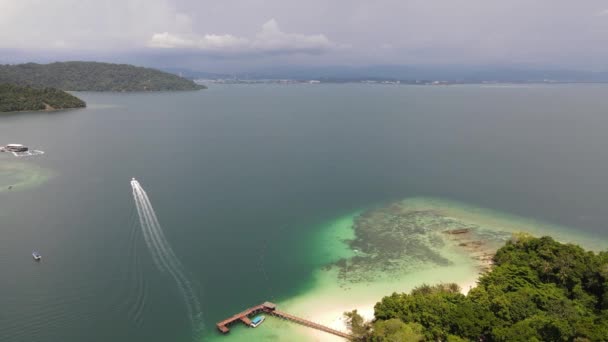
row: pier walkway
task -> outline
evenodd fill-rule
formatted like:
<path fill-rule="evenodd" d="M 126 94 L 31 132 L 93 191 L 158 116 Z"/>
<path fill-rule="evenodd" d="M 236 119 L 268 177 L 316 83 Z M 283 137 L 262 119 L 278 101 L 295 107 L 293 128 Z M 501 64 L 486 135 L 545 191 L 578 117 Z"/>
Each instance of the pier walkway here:
<path fill-rule="evenodd" d="M 216 325 L 219 331 L 223 333 L 228 333 L 230 329 L 227 327 L 235 322 L 241 321 L 249 327 L 251 323 L 249 316 L 262 312 L 274 316 L 305 326 L 348 339 L 352 339 L 354 337 L 347 333 L 333 329 L 299 317 L 277 310 L 275 304 L 270 302 L 265 302 L 265 303 L 252 307 L 218 323 Z"/>

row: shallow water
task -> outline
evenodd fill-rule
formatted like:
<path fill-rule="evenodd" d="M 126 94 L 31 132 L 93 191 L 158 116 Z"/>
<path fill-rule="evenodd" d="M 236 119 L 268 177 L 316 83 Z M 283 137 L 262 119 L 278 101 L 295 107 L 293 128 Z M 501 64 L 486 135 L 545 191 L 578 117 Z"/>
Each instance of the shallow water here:
<path fill-rule="evenodd" d="M 17 162 L 12 160 L 3 160 L 0 164 L 0 191 L 18 191 L 25 190 L 31 187 L 35 187 L 45 182 L 52 176 L 52 172 L 50 170 L 37 166 L 36 164 L 30 163 Z M 12 157 L 9 156 L 7 159 Z"/>
<path fill-rule="evenodd" d="M 479 257 L 480 253 L 491 255 L 516 233 L 527 233 L 539 236 L 550 235 L 565 243 L 576 243 L 593 250 L 605 250 L 608 240 L 606 236 L 593 236 L 584 232 L 458 202 L 435 198 L 408 198 L 382 207 L 351 213 L 326 222 L 317 234 L 314 253 L 324 256 L 325 267 L 314 272 L 310 286 L 298 295 L 278 303 L 281 309 L 309 320 L 343 330 L 342 313 L 355 309 L 364 310 L 372 307 L 381 298 L 394 292 L 407 292 L 422 284 L 458 283 L 466 293 L 474 285 L 480 273 L 489 269 L 484 259 Z M 362 215 L 370 221 L 389 212 L 409 219 L 398 231 L 408 234 L 403 240 L 416 240 L 426 247 L 425 254 L 407 252 L 412 244 L 402 244 L 405 252 L 399 256 L 393 255 L 387 268 L 381 256 L 375 255 L 372 261 L 352 261 L 364 254 L 362 250 L 349 247 L 349 242 L 358 237 L 355 233 L 358 219 Z M 206 336 L 214 341 L 236 341 L 259 340 L 277 341 L 290 340 L 296 335 L 299 341 L 340 341 L 344 340 L 328 334 L 284 322 L 269 316 L 267 328 L 255 330 L 239 327 L 228 336 Z M 445 243 L 429 245 L 424 237 L 439 237 Z M 481 247 L 462 247 L 463 242 L 479 242 Z M 444 233 L 467 229 L 468 233 L 446 234 Z M 349 267 L 344 267 L 338 260 L 347 260 Z M 437 262 L 436 257 L 450 262 Z M 378 221 L 376 226 L 383 226 L 383 222 Z M 395 240 L 401 241 L 401 237 L 393 236 Z M 418 232 L 420 228 L 425 228 L 425 232 Z M 379 240 L 366 241 L 373 244 Z"/>
<path fill-rule="evenodd" d="M 216 86 L 201 92 L 141 94 L 111 94 L 79 93 L 90 108 L 52 113 L 20 113 L 0 116 L 0 143 L 23 143 L 46 152 L 42 156 L 19 158 L 0 153 L 0 188 L 14 184 L 13 190 L 0 190 L 0 273 L 3 279 L 0 283 L 0 341 L 190 341 L 193 331 L 181 293 L 170 276 L 157 269 L 143 239 L 129 183 L 134 176 L 144 185 L 167 239 L 200 301 L 204 328 L 198 339 L 257 339 L 284 338 L 310 340 L 301 329 L 269 320 L 255 331 L 237 326 L 229 338 L 217 335 L 213 324 L 249 306 L 269 299 L 302 316 L 312 315 L 313 298 L 335 298 L 337 307 L 362 298 L 373 302 L 391 290 L 407 290 L 421 281 L 467 281 L 477 269 L 472 259 L 456 249 L 443 251 L 454 267 L 419 274 L 417 269 L 388 282 L 353 284 L 347 292 L 325 265 L 356 255 L 343 240 L 354 238 L 349 226 L 353 214 L 407 198 L 411 207 L 432 208 L 467 224 L 512 232 L 524 227 L 535 232 L 549 231 L 564 238 L 576 237 L 593 248 L 604 248 L 608 162 L 605 131 L 608 126 L 608 85 L 576 85 L 487 88 L 476 86 L 430 87 L 352 85 L 250 86 Z M 30 253 L 33 248 L 42 252 L 43 262 L 33 264 Z"/>

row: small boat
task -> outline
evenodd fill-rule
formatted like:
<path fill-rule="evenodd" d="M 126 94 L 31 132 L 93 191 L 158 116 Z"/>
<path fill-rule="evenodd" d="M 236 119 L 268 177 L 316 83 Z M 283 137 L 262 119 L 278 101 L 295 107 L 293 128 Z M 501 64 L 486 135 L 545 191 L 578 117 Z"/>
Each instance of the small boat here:
<path fill-rule="evenodd" d="M 265 320 L 265 316 L 255 316 L 251 321 L 251 327 L 255 328 L 261 324 Z"/>
<path fill-rule="evenodd" d="M 33 250 L 32 255 L 34 259 L 34 260 L 39 261 L 41 260 L 41 256 L 38 252 L 34 251 Z"/>

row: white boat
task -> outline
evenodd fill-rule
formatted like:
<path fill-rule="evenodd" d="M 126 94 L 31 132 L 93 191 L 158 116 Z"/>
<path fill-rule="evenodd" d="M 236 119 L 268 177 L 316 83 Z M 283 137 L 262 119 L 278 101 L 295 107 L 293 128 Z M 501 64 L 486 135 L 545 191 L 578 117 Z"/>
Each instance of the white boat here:
<path fill-rule="evenodd" d="M 34 251 L 33 250 L 32 255 L 34 259 L 34 260 L 39 261 L 41 260 L 41 256 L 38 252 Z"/>

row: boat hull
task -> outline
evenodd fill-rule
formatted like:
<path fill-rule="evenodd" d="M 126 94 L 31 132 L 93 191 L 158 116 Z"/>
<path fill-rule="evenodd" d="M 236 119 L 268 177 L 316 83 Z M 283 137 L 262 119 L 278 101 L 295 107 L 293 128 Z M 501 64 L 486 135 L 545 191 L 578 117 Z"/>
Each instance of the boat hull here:
<path fill-rule="evenodd" d="M 265 318 L 265 316 L 261 316 L 261 317 L 256 320 L 256 319 L 253 320 L 250 326 L 254 328 L 258 327 L 260 325 L 264 322 Z"/>

